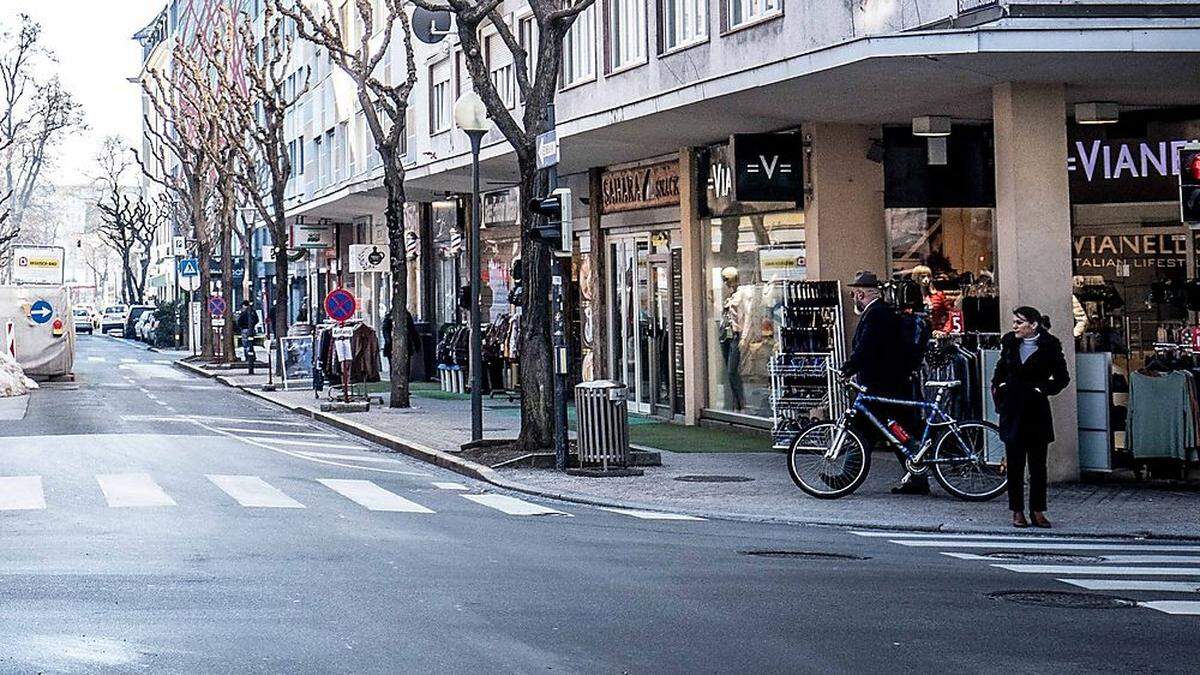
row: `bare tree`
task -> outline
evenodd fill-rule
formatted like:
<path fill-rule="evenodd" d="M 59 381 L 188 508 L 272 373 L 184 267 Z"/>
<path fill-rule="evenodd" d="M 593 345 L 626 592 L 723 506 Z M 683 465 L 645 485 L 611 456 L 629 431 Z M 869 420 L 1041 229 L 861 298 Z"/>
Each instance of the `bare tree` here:
<path fill-rule="evenodd" d="M 547 114 L 556 97 L 564 37 L 579 14 L 593 4 L 594 0 L 528 0 L 537 26 L 537 54 L 531 65 L 529 52 L 499 11 L 503 0 L 412 0 L 417 6 L 434 11 L 450 11 L 455 18 L 458 36 L 475 92 L 483 101 L 490 117 L 515 152 L 519 173 L 519 194 L 524 226 L 521 236 L 522 264 L 528 302 L 523 309 L 520 330 L 520 376 L 522 384 L 522 426 L 519 444 L 531 450 L 549 447 L 553 442 L 553 364 L 551 356 L 550 267 L 552 254 L 546 243 L 530 235 L 537 217 L 530 208 L 530 199 L 547 193 L 547 175 L 537 169 L 537 137 L 552 126 Z M 480 31 L 485 24 L 492 26 L 512 57 L 516 86 L 524 105 L 518 120 L 489 74 L 487 56 L 481 46 Z"/>
<path fill-rule="evenodd" d="M 331 0 L 324 0 L 322 13 L 313 12 L 306 3 L 287 0 L 270 0 L 276 11 L 294 21 L 301 37 L 327 51 L 333 63 L 350 76 L 356 86 L 358 101 L 382 161 L 386 196 L 385 218 L 389 241 L 392 300 L 392 352 L 389 356 L 391 389 L 390 407 L 410 407 L 408 356 L 412 347 L 408 340 L 408 279 L 404 240 L 405 170 L 403 159 L 408 99 L 418 80 L 410 21 L 403 0 L 382 0 L 382 15 L 377 18 L 373 0 L 353 0 L 356 19 L 343 26 Z M 404 51 L 405 77 L 396 83 L 386 82 L 375 72 L 385 58 L 391 58 L 389 51 L 393 36 L 398 29 Z M 354 25 L 361 26 L 361 35 L 354 35 Z M 381 35 L 375 36 L 377 24 Z"/>
<path fill-rule="evenodd" d="M 101 220 L 96 232 L 101 240 L 113 250 L 121 264 L 122 276 L 122 298 L 126 303 L 144 303 L 146 282 L 150 260 L 149 254 L 159 216 L 141 189 L 128 185 L 124 179 L 136 165 L 127 145 L 119 136 L 105 137 L 96 159 L 98 170 L 96 179 L 97 205 Z"/>
<path fill-rule="evenodd" d="M 293 170 L 293 158 L 289 151 L 285 125 L 288 110 L 308 91 L 308 77 L 301 83 L 288 81 L 295 41 L 287 29 L 288 18 L 267 2 L 262 19 L 263 37 L 261 43 L 255 36 L 252 22 L 245 16 L 227 33 L 228 39 L 219 47 L 225 52 L 241 51 L 240 68 L 222 73 L 225 78 L 222 88 L 231 98 L 229 127 L 239 133 L 243 141 L 232 144 L 237 153 L 237 179 L 249 204 L 266 225 L 272 239 L 276 295 L 271 322 L 275 333 L 285 332 L 289 317 L 288 290 L 290 282 L 288 248 L 290 234 L 286 214 L 286 189 Z M 224 20 L 233 21 L 232 15 L 222 13 Z M 247 236 L 244 246 L 251 246 Z"/>
<path fill-rule="evenodd" d="M 63 87 L 55 75 L 43 76 L 41 66 L 53 61 L 53 55 L 41 45 L 41 27 L 27 15 L 21 14 L 16 29 L 0 33 L 0 166 L 0 266 L 6 264 L 8 248 L 19 237 L 27 209 L 38 194 L 49 151 L 71 128 L 83 125 L 81 107 Z"/>
<path fill-rule="evenodd" d="M 143 127 L 151 156 L 137 159 L 145 176 L 162 187 L 175 198 L 175 206 L 187 216 L 190 234 L 194 238 L 200 270 L 200 293 L 203 298 L 211 293 L 212 285 L 209 265 L 213 254 L 214 230 L 210 204 L 219 158 L 212 153 L 213 139 L 223 133 L 216 94 L 212 91 L 210 70 L 203 65 L 191 45 L 182 42 L 174 48 L 172 56 L 173 66 L 169 74 L 150 69 L 142 84 L 149 103 L 150 114 L 145 114 Z M 213 352 L 211 316 L 206 312 L 200 312 L 200 328 L 202 355 L 211 358 Z"/>

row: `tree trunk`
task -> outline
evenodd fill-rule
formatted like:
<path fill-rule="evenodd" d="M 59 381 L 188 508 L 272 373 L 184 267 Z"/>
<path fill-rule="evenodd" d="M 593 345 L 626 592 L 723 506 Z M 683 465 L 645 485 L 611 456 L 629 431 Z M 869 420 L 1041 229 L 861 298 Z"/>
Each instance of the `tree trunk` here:
<path fill-rule="evenodd" d="M 403 168 L 399 166 L 400 157 L 389 153 L 383 157 L 385 165 L 384 181 L 387 194 L 385 217 L 389 241 L 390 267 L 392 298 L 390 312 L 392 320 L 392 349 L 389 355 L 390 389 L 389 408 L 410 408 L 409 354 L 413 347 L 408 340 L 408 278 L 404 239 L 405 232 L 404 213 L 405 197 Z"/>
<path fill-rule="evenodd" d="M 200 327 L 199 336 L 202 356 L 206 359 L 212 359 L 214 352 L 214 337 L 211 316 L 207 308 L 207 302 L 212 293 L 212 282 L 210 270 L 211 252 L 211 242 L 201 240 L 198 244 L 198 262 L 200 270 L 200 285 L 195 299 L 201 304 L 199 315 L 200 319 Z"/>
<path fill-rule="evenodd" d="M 521 245 L 525 302 L 521 313 L 519 373 L 521 382 L 521 431 L 518 441 L 519 447 L 529 452 L 544 450 L 553 446 L 553 418 L 554 404 L 550 301 L 551 294 L 550 265 L 551 252 L 546 245 L 530 236 L 535 217 L 529 206 L 530 200 L 542 193 L 538 190 L 546 185 L 545 172 L 537 172 L 535 164 L 531 161 L 520 165 L 519 201 L 522 211 Z"/>
<path fill-rule="evenodd" d="M 280 241 L 277 236 L 274 248 L 275 276 L 275 287 L 272 326 L 275 339 L 286 336 L 289 320 L 290 284 L 289 263 L 286 240 Z"/>
<path fill-rule="evenodd" d="M 223 347 L 223 362 L 230 363 L 236 360 L 235 335 L 237 331 L 233 321 L 234 300 L 233 277 L 232 227 L 229 213 L 223 209 L 221 215 L 221 280 L 222 286 L 221 293 L 225 303 L 225 309 L 224 313 L 225 325 L 222 335 Z"/>

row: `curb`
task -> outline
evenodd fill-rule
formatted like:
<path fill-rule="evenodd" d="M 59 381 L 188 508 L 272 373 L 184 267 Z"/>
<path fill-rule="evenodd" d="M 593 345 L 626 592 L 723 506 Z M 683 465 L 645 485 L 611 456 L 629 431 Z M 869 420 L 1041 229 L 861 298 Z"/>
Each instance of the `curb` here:
<path fill-rule="evenodd" d="M 534 496 L 590 506 L 653 511 L 700 517 L 708 519 L 800 526 L 923 533 L 962 534 L 1012 534 L 1012 528 L 1008 527 L 885 524 L 877 522 L 801 519 L 719 511 L 704 511 L 628 501 L 616 501 L 568 491 L 550 490 L 529 485 L 502 477 L 495 469 L 329 414 L 308 406 L 287 404 L 249 386 L 237 384 L 226 377 L 180 361 L 175 361 L 174 365 L 185 371 L 218 381 L 224 385 L 294 413 L 300 414 L 391 450 L 481 481 L 500 488 Z M 1079 533 L 1064 529 L 1045 535 L 1083 539 L 1112 539 L 1197 541 L 1200 537 L 1177 534 L 1123 531 Z"/>

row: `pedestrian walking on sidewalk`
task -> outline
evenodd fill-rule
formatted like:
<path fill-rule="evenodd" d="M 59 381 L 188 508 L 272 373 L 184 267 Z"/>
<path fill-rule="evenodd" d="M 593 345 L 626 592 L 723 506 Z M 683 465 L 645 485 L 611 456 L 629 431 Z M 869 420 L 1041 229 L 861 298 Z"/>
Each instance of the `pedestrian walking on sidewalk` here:
<path fill-rule="evenodd" d="M 255 329 L 259 322 L 257 314 L 250 301 L 243 301 L 241 310 L 236 320 L 236 325 L 241 335 L 244 354 L 249 374 L 253 376 L 256 359 L 254 348 Z"/>
<path fill-rule="evenodd" d="M 856 312 L 861 316 L 852 341 L 852 352 L 841 369 L 844 377 L 857 376 L 858 383 L 866 388 L 868 395 L 903 400 L 912 400 L 914 396 L 913 373 L 910 360 L 898 352 L 898 346 L 905 344 L 903 322 L 895 310 L 882 299 L 879 279 L 872 271 L 860 271 L 849 285 Z M 891 492 L 898 494 L 929 494 L 928 477 L 906 472 L 901 481 Z M 905 429 L 916 429 L 918 421 L 911 407 L 879 405 L 879 409 L 884 410 Z M 896 451 L 903 467 L 906 458 Z"/>
<path fill-rule="evenodd" d="M 1001 352 L 992 380 L 992 393 L 999 415 L 1000 436 L 1006 447 L 1009 503 L 1013 527 L 1024 528 L 1031 524 L 1044 529 L 1051 526 L 1045 515 L 1047 504 L 1047 446 L 1054 441 L 1053 422 L 1049 399 L 1066 388 L 1070 380 L 1061 342 L 1049 333 L 1050 321 L 1035 308 L 1023 306 L 1013 310 L 1012 331 L 1001 339 Z M 1029 498 L 1030 518 L 1026 520 L 1024 492 L 1025 473 L 1027 465 L 1029 473 Z"/>

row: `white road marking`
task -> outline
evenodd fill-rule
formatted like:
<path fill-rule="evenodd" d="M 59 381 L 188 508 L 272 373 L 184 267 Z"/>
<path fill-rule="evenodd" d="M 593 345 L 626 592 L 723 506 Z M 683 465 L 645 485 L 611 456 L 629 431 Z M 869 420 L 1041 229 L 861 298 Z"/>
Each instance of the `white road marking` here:
<path fill-rule="evenodd" d="M 408 512 L 413 513 L 434 513 L 434 511 L 384 489 L 370 481 L 364 480 L 338 479 L 317 479 L 320 483 L 340 494 L 372 511 Z"/>
<path fill-rule="evenodd" d="M 243 506 L 250 507 L 275 508 L 306 508 L 300 503 L 256 476 L 240 475 L 206 475 L 208 479 Z"/>
<path fill-rule="evenodd" d="M 130 507 L 175 506 L 175 502 L 147 473 L 129 473 L 125 474 L 103 474 L 95 476 L 110 507 Z"/>
<path fill-rule="evenodd" d="M 154 402 L 159 405 L 164 407 L 168 407 L 168 405 L 166 402 L 161 400 L 155 399 Z"/>
<path fill-rule="evenodd" d="M 600 510 L 641 519 L 652 520 L 698 521 L 703 521 L 703 518 L 688 515 L 671 513 L 648 511 L 610 507 L 598 507 Z"/>
<path fill-rule="evenodd" d="M 306 437 L 329 438 L 337 439 L 341 437 L 330 433 L 306 432 L 284 431 L 261 429 L 236 428 L 230 427 L 215 427 L 222 431 L 233 433 L 264 434 L 270 434 L 282 436 L 295 436 Z"/>
<path fill-rule="evenodd" d="M 461 495 L 466 499 L 510 515 L 524 516 L 545 515 L 556 515 L 571 516 L 569 514 L 550 508 L 505 495 L 491 494 L 483 494 L 479 495 Z"/>
<path fill-rule="evenodd" d="M 1103 559 L 1096 562 L 1103 563 L 1132 564 L 1200 564 L 1200 557 L 1194 556 L 1145 555 L 1098 555 Z M 942 555 L 958 559 L 967 560 L 996 562 L 997 558 L 993 556 L 952 552 L 942 552 Z"/>
<path fill-rule="evenodd" d="M 1159 600 L 1157 601 L 1139 602 L 1140 606 L 1147 607 L 1165 613 L 1175 615 L 1183 615 L 1200 616 L 1200 601 Z"/>
<path fill-rule="evenodd" d="M 918 540 L 891 540 L 891 543 L 912 547 L 943 548 L 964 548 L 1002 550 L 1050 550 L 1073 551 L 1130 551 L 1200 553 L 1200 546 L 1178 546 L 1139 544 L 1083 544 L 1032 542 L 976 541 L 940 541 Z"/>
<path fill-rule="evenodd" d="M 1081 579 L 1059 578 L 1058 581 L 1090 590 L 1135 591 L 1179 592 L 1192 593 L 1200 593 L 1200 581 L 1194 582 L 1141 580 L 1101 579 Z"/>
<path fill-rule="evenodd" d="M 447 490 L 466 491 L 470 489 L 467 486 L 460 483 L 452 482 L 433 482 L 432 485 L 443 490 Z"/>
<path fill-rule="evenodd" d="M 1088 574 L 1106 576 L 1120 575 L 1141 576 L 1195 576 L 1200 577 L 1200 568 L 1192 567 L 1126 567 L 1086 565 L 1050 565 L 1028 564 L 994 564 L 991 566 L 1015 572 L 1035 574 Z"/>
<path fill-rule="evenodd" d="M 373 463 L 392 463 L 397 464 L 402 463 L 395 459 L 384 457 L 364 456 L 345 454 L 316 452 L 312 451 L 296 451 L 306 457 L 312 457 L 334 459 L 341 459 Z"/>
<path fill-rule="evenodd" d="M 11 477 L 0 477 L 0 510 L 34 510 L 46 508 L 42 486 L 42 480 L 40 476 L 15 476 Z"/>
<path fill-rule="evenodd" d="M 121 357 L 120 362 L 124 364 L 134 364 L 138 363 L 138 359 L 126 358 L 122 358 Z"/>
<path fill-rule="evenodd" d="M 97 363 L 101 363 L 106 362 L 106 357 L 100 357 L 92 356 L 87 358 L 88 362 Z"/>
<path fill-rule="evenodd" d="M 339 444 L 327 442 L 321 442 L 274 438 L 263 436 L 256 436 L 252 439 L 259 442 L 295 446 L 316 447 L 334 449 L 353 449 L 366 450 L 364 446 L 359 445 Z"/>
<path fill-rule="evenodd" d="M 266 419 L 253 419 L 189 415 L 179 421 L 193 420 L 199 422 L 226 422 L 248 424 L 260 424 L 312 428 L 312 424 L 306 423 L 285 421 Z"/>
<path fill-rule="evenodd" d="M 157 359 L 153 361 L 154 364 L 165 365 L 171 365 L 173 362 L 169 360 L 161 359 Z"/>
<path fill-rule="evenodd" d="M 853 531 L 852 533 L 861 537 L 914 540 L 921 539 L 956 540 L 1022 541 L 1042 541 L 1046 542 L 1063 541 L 1076 541 L 1098 543 L 1109 541 L 1113 543 L 1133 543 L 1137 540 L 1123 539 L 1110 539 L 1067 536 L 1024 535 L 970 534 L 905 532 L 900 531 Z"/>
<path fill-rule="evenodd" d="M 146 392 L 146 396 L 152 400 L 157 400 L 158 398 L 155 394 Z"/>

